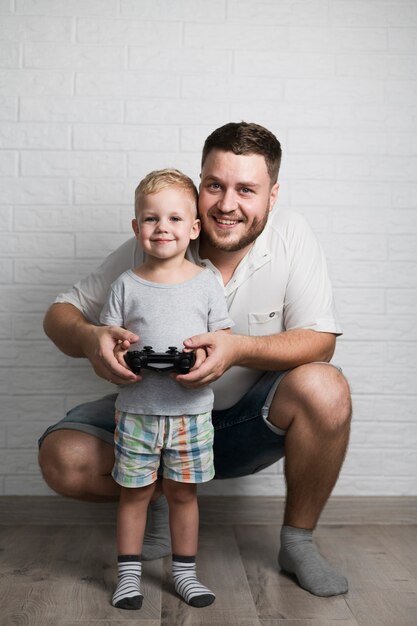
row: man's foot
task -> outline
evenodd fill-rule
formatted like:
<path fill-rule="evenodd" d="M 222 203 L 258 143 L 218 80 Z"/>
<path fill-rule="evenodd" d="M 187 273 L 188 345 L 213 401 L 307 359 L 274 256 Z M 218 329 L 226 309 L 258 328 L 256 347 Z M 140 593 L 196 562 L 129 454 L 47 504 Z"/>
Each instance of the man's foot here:
<path fill-rule="evenodd" d="M 142 560 L 145 561 L 162 558 L 171 554 L 171 548 L 169 522 L 169 513 L 167 500 L 163 494 L 156 500 L 151 502 L 148 508 L 148 512 L 142 551 Z"/>
<path fill-rule="evenodd" d="M 331 567 L 327 561 L 321 556 L 313 540 L 312 531 L 288 526 L 283 526 L 281 530 L 281 546 L 278 558 L 278 563 L 282 570 L 295 575 L 301 587 L 315 595 L 325 597 L 343 594 L 348 591 L 348 580 Z"/>

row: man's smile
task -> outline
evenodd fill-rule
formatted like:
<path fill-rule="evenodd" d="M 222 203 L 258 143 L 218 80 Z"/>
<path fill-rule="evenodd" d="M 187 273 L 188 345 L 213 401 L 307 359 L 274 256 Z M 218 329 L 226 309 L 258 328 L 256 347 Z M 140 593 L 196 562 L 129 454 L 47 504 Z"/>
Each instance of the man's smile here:
<path fill-rule="evenodd" d="M 229 218 L 213 215 L 212 216 L 212 217 L 216 223 L 217 224 L 221 226 L 230 227 L 231 227 L 235 226 L 243 221 L 242 219 L 227 217 Z"/>

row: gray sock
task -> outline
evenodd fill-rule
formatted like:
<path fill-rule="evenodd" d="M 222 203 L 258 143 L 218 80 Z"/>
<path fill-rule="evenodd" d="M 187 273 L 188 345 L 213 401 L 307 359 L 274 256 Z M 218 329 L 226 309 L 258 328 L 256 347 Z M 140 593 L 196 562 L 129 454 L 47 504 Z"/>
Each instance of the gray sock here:
<path fill-rule="evenodd" d="M 281 546 L 278 558 L 278 562 L 282 570 L 295 575 L 301 587 L 318 596 L 333 596 L 348 592 L 348 580 L 331 567 L 327 561 L 321 556 L 313 540 L 312 531 L 288 526 L 283 526 L 281 530 Z"/>
<path fill-rule="evenodd" d="M 147 521 L 142 551 L 142 561 L 158 559 L 171 554 L 171 548 L 169 524 L 169 513 L 167 500 L 163 494 L 159 498 L 151 503 L 148 509 Z"/>

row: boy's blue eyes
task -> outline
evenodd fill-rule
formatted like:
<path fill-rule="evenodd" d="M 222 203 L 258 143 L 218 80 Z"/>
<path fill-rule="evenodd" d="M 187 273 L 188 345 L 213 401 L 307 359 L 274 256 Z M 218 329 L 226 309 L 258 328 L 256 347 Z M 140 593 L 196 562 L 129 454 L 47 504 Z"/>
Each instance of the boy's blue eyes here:
<path fill-rule="evenodd" d="M 158 218 L 149 216 L 150 217 L 146 217 L 142 220 L 145 222 L 154 222 L 158 221 Z M 182 218 L 175 216 L 173 216 L 169 218 L 169 220 L 174 222 L 178 222 L 182 221 Z"/>

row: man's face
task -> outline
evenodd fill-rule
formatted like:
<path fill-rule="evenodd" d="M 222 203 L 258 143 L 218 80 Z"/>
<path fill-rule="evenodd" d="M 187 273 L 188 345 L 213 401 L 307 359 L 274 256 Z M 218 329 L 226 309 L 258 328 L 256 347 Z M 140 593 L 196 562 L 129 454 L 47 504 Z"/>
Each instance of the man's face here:
<path fill-rule="evenodd" d="M 264 157 L 258 154 L 240 155 L 219 150 L 212 150 L 208 155 L 202 169 L 199 200 L 199 213 L 202 229 L 201 237 L 203 245 L 222 251 L 234 252 L 248 248 L 264 229 L 278 192 L 278 182 L 272 186 Z"/>

